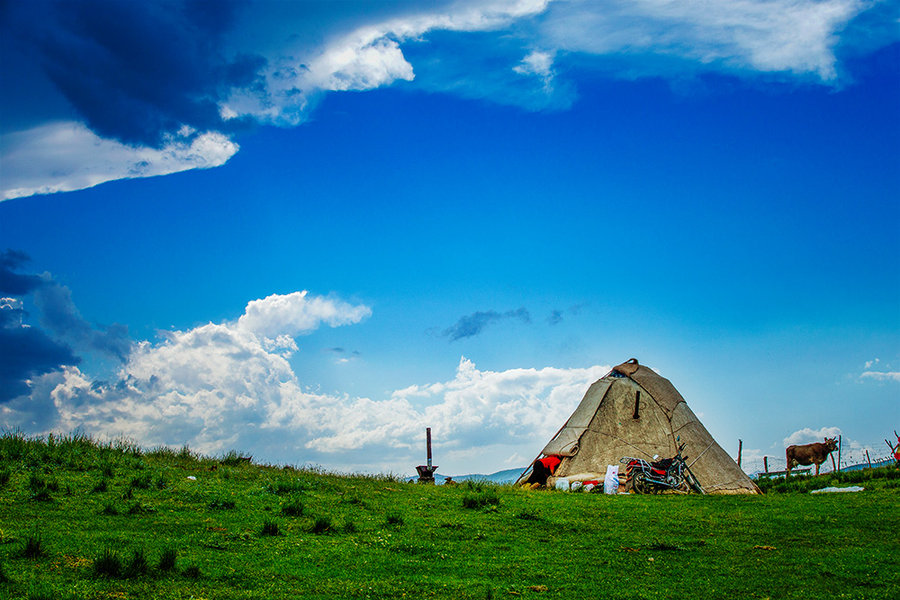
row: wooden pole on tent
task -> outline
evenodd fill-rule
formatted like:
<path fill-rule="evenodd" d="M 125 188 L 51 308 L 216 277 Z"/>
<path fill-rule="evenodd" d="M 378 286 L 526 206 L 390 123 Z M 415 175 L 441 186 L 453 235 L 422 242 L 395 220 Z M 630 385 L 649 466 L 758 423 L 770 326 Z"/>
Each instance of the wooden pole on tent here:
<path fill-rule="evenodd" d="M 742 456 L 742 440 L 739 439 L 739 445 L 737 461 L 737 465 L 741 468 Z"/>
<path fill-rule="evenodd" d="M 765 473 L 768 473 L 769 472 L 768 465 L 768 457 L 766 456 L 764 456 L 764 469 Z"/>
<path fill-rule="evenodd" d="M 522 479 L 526 473 L 527 473 L 531 470 L 534 463 L 537 460 L 541 457 L 543 453 L 541 452 L 526 466 L 525 470 L 521 473 L 516 481 L 516 483 Z M 556 438 L 559 434 L 565 427 L 568 421 L 560 427 L 551 439 L 551 441 Z"/>

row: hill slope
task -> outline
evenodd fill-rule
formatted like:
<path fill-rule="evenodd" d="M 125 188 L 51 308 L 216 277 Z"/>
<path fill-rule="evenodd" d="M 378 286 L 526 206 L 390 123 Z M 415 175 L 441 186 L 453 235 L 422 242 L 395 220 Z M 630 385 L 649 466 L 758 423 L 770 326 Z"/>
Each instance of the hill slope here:
<path fill-rule="evenodd" d="M 900 584 L 896 566 L 900 509 L 897 481 L 891 474 L 866 482 L 867 491 L 859 494 L 773 494 L 752 497 L 702 496 L 613 496 L 526 491 L 480 483 L 426 487 L 384 478 L 343 476 L 250 464 L 233 455 L 214 460 L 183 451 L 145 452 L 129 444 L 102 446 L 82 437 L 33 441 L 11 433 L 0 438 L 0 598 L 208 598 L 488 598 L 518 596 L 541 598 L 611 598 L 832 597 L 837 590 L 849 598 L 893 598 Z"/>

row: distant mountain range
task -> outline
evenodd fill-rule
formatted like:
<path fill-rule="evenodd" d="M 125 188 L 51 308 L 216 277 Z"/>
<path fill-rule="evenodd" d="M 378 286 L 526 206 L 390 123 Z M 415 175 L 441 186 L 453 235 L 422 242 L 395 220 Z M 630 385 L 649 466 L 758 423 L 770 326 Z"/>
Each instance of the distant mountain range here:
<path fill-rule="evenodd" d="M 476 474 L 456 475 L 450 476 L 454 482 L 461 482 L 469 480 L 484 481 L 499 484 L 510 484 L 514 483 L 525 469 L 524 467 L 500 471 L 492 474 Z M 448 476 L 439 473 L 435 473 L 435 482 L 439 485 L 444 483 Z M 419 478 L 416 476 L 407 477 L 407 481 L 414 481 Z"/>

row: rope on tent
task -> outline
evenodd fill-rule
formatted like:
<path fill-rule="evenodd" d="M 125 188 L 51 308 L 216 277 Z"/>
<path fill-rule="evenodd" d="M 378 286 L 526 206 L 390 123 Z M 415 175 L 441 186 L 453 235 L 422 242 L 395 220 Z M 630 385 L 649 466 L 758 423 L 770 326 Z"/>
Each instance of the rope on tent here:
<path fill-rule="evenodd" d="M 619 441 L 641 453 L 647 456 L 652 458 L 652 455 L 645 451 L 630 443 L 626 440 L 617 436 L 608 433 L 602 432 L 597 432 L 599 433 L 615 439 Z"/>
<path fill-rule="evenodd" d="M 709 449 L 715 442 L 714 439 L 706 448 L 703 452 L 699 453 L 701 454 L 695 458 L 694 461 L 689 464 L 688 467 L 693 466 Z"/>

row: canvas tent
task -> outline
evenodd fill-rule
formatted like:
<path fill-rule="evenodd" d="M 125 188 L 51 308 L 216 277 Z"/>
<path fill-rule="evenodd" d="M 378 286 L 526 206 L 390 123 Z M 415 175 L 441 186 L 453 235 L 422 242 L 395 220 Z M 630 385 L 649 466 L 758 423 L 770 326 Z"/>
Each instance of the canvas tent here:
<path fill-rule="evenodd" d="M 682 396 L 669 381 L 634 359 L 616 367 L 606 376 L 592 384 L 579 405 L 560 430 L 542 450 L 542 456 L 558 455 L 563 458 L 554 474 L 556 478 L 585 474 L 600 474 L 600 480 L 608 465 L 618 465 L 621 457 L 630 456 L 651 460 L 653 456 L 672 457 L 676 452 L 676 436 L 684 445 L 688 464 L 706 492 L 724 494 L 759 493 L 759 489 L 712 437 L 688 406 Z M 519 480 L 524 482 L 527 472 Z"/>

